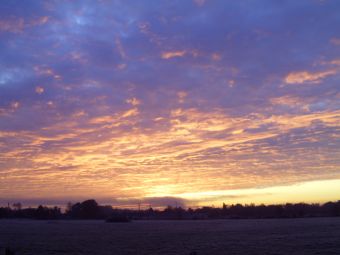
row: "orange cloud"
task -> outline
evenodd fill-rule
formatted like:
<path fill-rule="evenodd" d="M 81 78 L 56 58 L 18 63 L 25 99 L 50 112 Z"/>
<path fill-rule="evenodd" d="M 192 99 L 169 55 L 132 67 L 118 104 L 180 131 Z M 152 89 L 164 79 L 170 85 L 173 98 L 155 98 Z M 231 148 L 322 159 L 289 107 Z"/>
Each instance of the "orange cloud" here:
<path fill-rule="evenodd" d="M 28 191 L 31 196 L 37 196 L 42 193 L 61 194 L 68 196 L 103 196 L 110 197 L 141 198 L 149 196 L 184 196 L 191 192 L 198 202 L 203 196 L 209 194 L 219 194 L 218 188 L 233 189 L 245 189 L 259 186 L 264 187 L 285 183 L 290 184 L 295 182 L 312 180 L 318 172 L 317 179 L 334 178 L 339 169 L 334 163 L 339 154 L 330 147 L 325 154 L 319 149 L 304 147 L 283 147 L 266 143 L 266 139 L 273 139 L 280 136 L 287 137 L 294 129 L 311 127 L 316 121 L 330 128 L 339 126 L 340 111 L 314 113 L 302 115 L 280 115 L 272 116 L 256 115 L 237 117 L 230 116 L 221 109 L 214 109 L 204 112 L 197 109 L 175 109 L 168 115 L 158 116 L 155 124 L 160 125 L 164 122 L 166 126 L 161 128 L 147 129 L 140 128 L 136 123 L 143 113 L 139 113 L 137 107 L 124 112 L 92 118 L 85 114 L 76 120 L 71 116 L 38 131 L 0 132 L 0 137 L 6 137 L 0 158 L 6 162 L 6 182 L 0 184 L 0 194 L 10 194 L 25 197 Z M 318 142 L 317 134 L 311 133 L 311 135 L 294 138 L 291 143 Z M 260 129 L 264 125 L 270 126 L 270 129 Z M 20 187 L 13 191 L 13 185 Z M 314 132 L 312 127 L 306 132 Z"/>
<path fill-rule="evenodd" d="M 217 61 L 221 60 L 222 56 L 221 55 L 217 53 L 213 53 L 211 56 L 212 60 Z"/>
<path fill-rule="evenodd" d="M 309 109 L 309 104 L 304 100 L 301 98 L 293 96 L 281 96 L 283 97 L 279 97 L 271 98 L 270 100 L 271 104 L 275 106 L 276 105 L 280 105 L 290 107 L 298 107 L 302 109 L 303 110 L 308 111 Z"/>
<path fill-rule="evenodd" d="M 105 116 L 102 116 L 94 118 L 93 117 L 90 121 L 91 124 L 96 124 L 109 123 L 114 121 L 115 119 L 115 118 L 109 115 Z"/>
<path fill-rule="evenodd" d="M 53 69 L 43 66 L 34 66 L 34 68 L 33 68 L 35 72 L 39 75 L 44 75 L 51 76 L 56 79 L 61 79 L 61 76 L 60 75 L 55 73 Z"/>
<path fill-rule="evenodd" d="M 326 70 L 328 71 L 318 72 L 314 72 L 314 73 L 306 71 L 296 72 L 289 73 L 285 78 L 285 82 L 288 84 L 294 84 L 313 83 L 317 83 L 321 82 L 322 79 L 335 74 L 337 73 L 336 70 Z"/>
<path fill-rule="evenodd" d="M 44 93 L 44 88 L 40 86 L 37 86 L 35 89 L 35 91 L 37 94 L 41 94 Z"/>
<path fill-rule="evenodd" d="M 137 108 L 133 108 L 129 110 L 127 110 L 127 111 L 123 113 L 122 117 L 130 117 L 135 116 L 139 114 L 139 112 Z"/>
<path fill-rule="evenodd" d="M 177 57 L 183 57 L 186 53 L 186 51 L 172 51 L 170 52 L 163 52 L 161 56 L 164 59 L 169 59 Z"/>
<path fill-rule="evenodd" d="M 340 65 L 340 59 L 337 59 L 330 61 L 330 64 L 335 65 Z"/>

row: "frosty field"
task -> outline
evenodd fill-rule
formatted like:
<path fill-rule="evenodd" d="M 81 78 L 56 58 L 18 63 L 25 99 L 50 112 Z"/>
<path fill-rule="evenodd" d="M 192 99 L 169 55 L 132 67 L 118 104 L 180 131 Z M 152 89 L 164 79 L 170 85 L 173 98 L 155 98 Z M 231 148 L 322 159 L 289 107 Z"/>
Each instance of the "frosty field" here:
<path fill-rule="evenodd" d="M 6 245 L 14 250 L 15 254 L 36 255 L 59 254 L 96 254 L 100 255 L 139 254 L 189 254 L 195 251 L 197 255 L 206 254 L 292 254 L 336 254 L 340 254 L 340 218 L 312 218 L 308 219 L 277 219 L 255 220 L 217 220 L 195 221 L 136 221 L 129 223 L 106 223 L 102 221 L 41 221 L 19 220 L 0 220 L 0 242 L 1 252 Z"/>

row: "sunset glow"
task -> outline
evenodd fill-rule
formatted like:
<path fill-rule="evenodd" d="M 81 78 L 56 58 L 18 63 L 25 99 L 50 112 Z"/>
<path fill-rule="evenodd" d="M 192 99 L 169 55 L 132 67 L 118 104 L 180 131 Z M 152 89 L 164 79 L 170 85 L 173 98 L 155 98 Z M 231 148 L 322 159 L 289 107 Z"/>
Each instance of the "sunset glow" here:
<path fill-rule="evenodd" d="M 138 201 L 155 206 L 164 206 L 175 202 L 185 206 L 220 205 L 224 203 L 253 203 L 322 202 L 340 200 L 340 2 L 335 0 L 241 1 L 186 0 L 182 1 L 4 1 L 0 5 L 0 205 L 18 201 L 28 205 L 43 203 L 58 204 L 90 198 L 117 206 L 135 205 Z"/>

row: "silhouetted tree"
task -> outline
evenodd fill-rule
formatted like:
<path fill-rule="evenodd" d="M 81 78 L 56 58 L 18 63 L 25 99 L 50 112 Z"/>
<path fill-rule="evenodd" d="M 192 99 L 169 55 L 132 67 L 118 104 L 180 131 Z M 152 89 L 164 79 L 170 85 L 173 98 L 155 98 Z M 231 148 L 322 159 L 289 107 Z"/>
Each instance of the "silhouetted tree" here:
<path fill-rule="evenodd" d="M 13 206 L 15 210 L 21 210 L 22 206 L 22 205 L 19 201 L 18 203 L 14 203 Z"/>
<path fill-rule="evenodd" d="M 87 200 L 81 203 L 77 203 L 73 205 L 72 206 L 68 211 L 67 213 L 73 218 L 78 219 L 95 219 L 100 218 L 100 208 L 95 200 L 91 199 L 89 200 Z"/>
<path fill-rule="evenodd" d="M 62 214 L 60 208 L 56 207 L 53 208 L 45 207 L 41 205 L 37 208 L 26 208 L 22 209 L 20 205 L 13 205 L 13 210 L 9 207 L 0 207 L 0 218 L 19 218 L 42 219 L 59 219 L 63 218 L 82 219 L 110 219 L 114 222 L 118 221 L 128 221 L 131 219 L 217 219 L 260 218 L 285 218 L 308 217 L 333 217 L 340 216 L 340 201 L 336 202 L 328 202 L 322 205 L 318 204 L 313 204 L 299 203 L 295 204 L 289 203 L 282 205 L 253 205 L 255 204 L 244 205 L 240 204 L 230 205 L 223 204 L 222 208 L 207 207 L 203 207 L 195 209 L 190 208 L 186 210 L 180 207 L 175 207 L 169 206 L 162 210 L 156 210 L 151 208 L 143 210 L 114 209 L 110 206 L 99 206 L 95 200 L 91 199 L 82 202 L 73 204 L 69 203 L 64 215 Z"/>

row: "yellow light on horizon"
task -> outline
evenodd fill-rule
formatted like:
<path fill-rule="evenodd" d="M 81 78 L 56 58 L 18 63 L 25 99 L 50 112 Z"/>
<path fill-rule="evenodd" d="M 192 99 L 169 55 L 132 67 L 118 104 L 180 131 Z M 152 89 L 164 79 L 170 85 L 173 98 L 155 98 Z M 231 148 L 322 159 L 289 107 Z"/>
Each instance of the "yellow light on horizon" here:
<path fill-rule="evenodd" d="M 323 203 L 329 201 L 335 201 L 340 200 L 340 179 L 330 180 L 314 181 L 299 183 L 293 185 L 279 186 L 263 188 L 240 189 L 207 191 L 176 194 L 162 194 L 165 196 L 175 196 L 190 201 L 194 205 L 198 206 L 211 205 L 219 205 L 223 203 L 231 204 L 235 203 L 248 204 L 252 203 L 257 204 L 271 204 L 294 203 L 304 202 L 307 203 Z"/>

